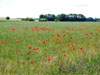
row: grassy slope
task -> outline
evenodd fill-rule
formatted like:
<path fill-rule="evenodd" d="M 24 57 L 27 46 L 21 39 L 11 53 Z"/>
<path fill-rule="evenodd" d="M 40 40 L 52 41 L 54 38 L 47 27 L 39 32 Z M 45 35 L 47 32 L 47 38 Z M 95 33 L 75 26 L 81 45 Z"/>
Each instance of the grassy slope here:
<path fill-rule="evenodd" d="M 42 22 L 38 23 L 39 22 L 25 22 L 9 21 L 7 22 L 0 22 L 0 75 L 66 75 L 66 74 L 70 75 L 74 74 L 79 75 L 85 74 L 86 75 L 98 75 L 100 70 L 100 24 L 99 26 L 100 23 L 82 23 L 74 22 L 70 23 L 70 22 L 65 23 L 57 22 L 45 22 L 47 23 Z M 47 30 L 43 29 L 45 30 L 38 29 L 34 31 L 31 29 L 35 27 L 36 28 L 48 28 Z"/>

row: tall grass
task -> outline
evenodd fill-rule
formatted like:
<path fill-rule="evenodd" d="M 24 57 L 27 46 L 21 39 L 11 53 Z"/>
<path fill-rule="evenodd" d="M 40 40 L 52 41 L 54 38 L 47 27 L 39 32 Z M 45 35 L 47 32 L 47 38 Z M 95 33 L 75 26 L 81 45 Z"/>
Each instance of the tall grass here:
<path fill-rule="evenodd" d="M 100 29 L 99 22 L 97 23 L 95 23 L 81 22 L 80 23 L 76 22 L 33 22 L 9 21 L 5 22 L 0 22 L 0 75 L 99 75 L 100 73 Z"/>

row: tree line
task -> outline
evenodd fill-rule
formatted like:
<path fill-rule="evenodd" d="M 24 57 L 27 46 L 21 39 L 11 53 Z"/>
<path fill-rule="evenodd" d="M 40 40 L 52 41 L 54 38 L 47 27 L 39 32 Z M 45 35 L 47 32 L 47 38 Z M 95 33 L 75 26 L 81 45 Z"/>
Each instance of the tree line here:
<path fill-rule="evenodd" d="M 88 17 L 88 18 L 82 14 L 57 14 L 59 15 L 51 14 L 43 14 L 39 15 L 39 18 L 28 18 L 30 17 L 24 18 L 18 18 L 22 21 L 44 21 L 42 22 L 51 21 L 59 21 L 64 22 L 65 20 L 65 22 L 69 21 L 73 21 L 76 22 L 74 21 L 85 22 L 90 22 L 88 21 L 93 22 L 100 22 L 100 18 L 96 18 Z M 10 20 L 10 17 L 8 16 L 7 15 L 6 20 Z"/>
<path fill-rule="evenodd" d="M 82 14 L 67 14 L 69 15 L 65 14 L 60 14 L 56 16 L 57 15 L 51 14 L 41 14 L 39 17 L 39 21 L 95 21 L 97 20 L 91 17 L 88 18 L 86 17 Z"/>

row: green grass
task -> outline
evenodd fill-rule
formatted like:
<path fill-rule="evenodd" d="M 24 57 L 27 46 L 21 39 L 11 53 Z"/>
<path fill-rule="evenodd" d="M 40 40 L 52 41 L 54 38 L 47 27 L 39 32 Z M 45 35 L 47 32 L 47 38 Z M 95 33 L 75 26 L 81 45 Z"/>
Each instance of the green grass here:
<path fill-rule="evenodd" d="M 100 73 L 100 23 L 98 22 L 89 22 L 91 23 L 85 22 L 34 22 L 14 21 L 1 21 L 0 24 L 0 75 L 99 75 Z"/>

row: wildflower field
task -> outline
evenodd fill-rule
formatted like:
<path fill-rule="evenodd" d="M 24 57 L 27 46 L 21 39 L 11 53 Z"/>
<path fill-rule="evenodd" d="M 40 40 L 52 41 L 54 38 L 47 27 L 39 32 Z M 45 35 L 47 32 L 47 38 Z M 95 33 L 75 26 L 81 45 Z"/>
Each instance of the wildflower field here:
<path fill-rule="evenodd" d="M 33 22 L 15 21 L 0 21 L 0 75 L 99 75 L 100 73 L 100 23 L 98 22 L 53 22 Z"/>

